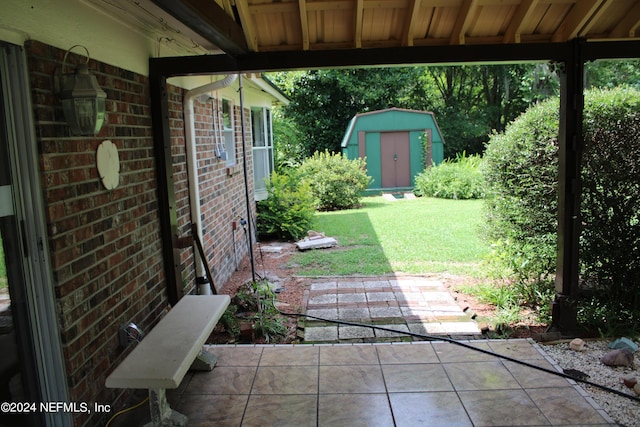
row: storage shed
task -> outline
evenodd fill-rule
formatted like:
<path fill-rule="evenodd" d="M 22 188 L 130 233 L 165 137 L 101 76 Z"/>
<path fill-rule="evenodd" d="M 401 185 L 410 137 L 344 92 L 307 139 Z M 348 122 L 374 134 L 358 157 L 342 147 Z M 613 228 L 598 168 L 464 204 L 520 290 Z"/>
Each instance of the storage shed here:
<path fill-rule="evenodd" d="M 414 186 L 415 176 L 431 165 L 437 165 L 443 161 L 443 148 L 444 140 L 433 113 L 424 111 L 390 108 L 355 115 L 350 122 L 342 142 L 342 152 L 350 159 L 366 157 L 368 174 L 374 179 L 367 190 L 407 189 Z M 426 146 L 423 146 L 423 135 L 426 135 Z"/>

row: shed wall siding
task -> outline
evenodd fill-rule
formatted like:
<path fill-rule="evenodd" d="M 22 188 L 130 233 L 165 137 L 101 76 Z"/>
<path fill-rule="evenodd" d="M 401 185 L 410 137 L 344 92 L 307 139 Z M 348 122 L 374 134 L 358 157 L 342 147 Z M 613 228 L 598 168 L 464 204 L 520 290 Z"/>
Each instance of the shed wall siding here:
<path fill-rule="evenodd" d="M 432 114 L 403 110 L 390 109 L 378 112 L 367 113 L 354 117 L 350 123 L 345 136 L 346 147 L 343 148 L 343 153 L 350 158 L 363 157 L 359 148 L 359 135 L 364 133 L 365 147 L 368 174 L 373 180 L 368 189 L 382 189 L 382 182 L 381 171 L 382 165 L 380 149 L 381 132 L 405 131 L 409 133 L 411 162 L 410 160 L 411 186 L 415 185 L 415 176 L 425 169 L 425 152 L 422 141 L 422 136 L 427 129 L 431 132 L 432 150 L 432 164 L 437 165 L 443 161 L 443 141 L 438 127 Z"/>

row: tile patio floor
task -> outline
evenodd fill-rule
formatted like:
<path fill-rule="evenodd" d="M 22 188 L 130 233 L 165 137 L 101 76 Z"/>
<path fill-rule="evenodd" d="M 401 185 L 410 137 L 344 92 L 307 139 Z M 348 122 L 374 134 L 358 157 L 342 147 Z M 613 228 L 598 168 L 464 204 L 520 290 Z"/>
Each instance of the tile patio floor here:
<path fill-rule="evenodd" d="M 455 426 L 570 425 L 575 426 L 616 425 L 579 387 L 566 379 L 445 342 L 421 342 L 389 343 L 208 346 L 207 350 L 217 355 L 218 364 L 212 372 L 188 374 L 179 389 L 168 391 L 167 395 L 173 408 L 188 416 L 190 426 L 317 426 L 344 427 L 365 426 Z M 469 344 L 552 369 L 555 363 L 531 340 L 473 340 Z"/>

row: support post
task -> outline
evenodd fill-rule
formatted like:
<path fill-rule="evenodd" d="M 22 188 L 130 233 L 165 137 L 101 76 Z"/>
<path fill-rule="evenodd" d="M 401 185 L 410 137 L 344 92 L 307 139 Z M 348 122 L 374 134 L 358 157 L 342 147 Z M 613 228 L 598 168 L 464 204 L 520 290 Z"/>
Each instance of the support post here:
<path fill-rule="evenodd" d="M 584 77 L 583 40 L 577 39 L 570 42 L 570 55 L 564 62 L 560 75 L 560 111 L 559 134 L 558 197 L 557 265 L 555 286 L 556 294 L 552 307 L 552 323 L 550 329 L 561 332 L 562 336 L 571 336 L 577 334 L 577 313 L 575 304 L 579 290 L 579 241 L 581 225 L 580 205 L 581 197 L 581 165 L 584 142 L 582 134 L 582 126 L 584 103 Z"/>
<path fill-rule="evenodd" d="M 188 419 L 186 416 L 171 409 L 166 399 L 166 389 L 149 389 L 149 398 L 151 421 L 143 427 L 186 427 L 188 424 Z"/>
<path fill-rule="evenodd" d="M 178 237 L 177 212 L 173 179 L 173 162 L 171 154 L 170 121 L 166 77 L 157 75 L 151 66 L 150 79 L 150 90 L 154 151 L 156 163 L 158 191 L 159 210 L 164 263 L 169 303 L 174 305 L 183 297 L 181 264 L 178 253 Z"/>

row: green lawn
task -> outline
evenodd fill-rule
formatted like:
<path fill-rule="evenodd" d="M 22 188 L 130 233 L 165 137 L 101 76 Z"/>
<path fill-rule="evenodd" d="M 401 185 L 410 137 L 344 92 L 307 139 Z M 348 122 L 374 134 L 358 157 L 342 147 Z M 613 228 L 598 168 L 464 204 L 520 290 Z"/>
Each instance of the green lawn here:
<path fill-rule="evenodd" d="M 481 239 L 480 232 L 483 204 L 482 200 L 451 200 L 430 198 L 406 199 L 387 201 L 381 197 L 364 198 L 364 208 L 344 211 L 320 213 L 316 215 L 314 228 L 338 239 L 339 248 L 298 253 L 291 259 L 290 263 L 300 269 L 300 274 L 313 276 L 326 275 L 348 275 L 352 274 L 375 275 L 395 272 L 416 273 L 433 273 L 446 272 L 478 276 L 481 262 L 489 251 L 488 245 Z"/>

